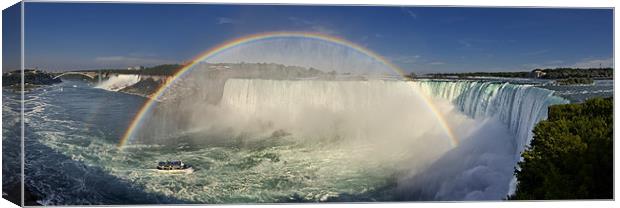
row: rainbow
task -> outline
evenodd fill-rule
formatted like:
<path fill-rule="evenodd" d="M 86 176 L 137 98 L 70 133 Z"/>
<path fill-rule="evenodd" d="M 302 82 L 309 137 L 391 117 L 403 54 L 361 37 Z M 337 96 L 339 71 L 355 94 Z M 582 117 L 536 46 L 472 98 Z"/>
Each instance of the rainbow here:
<path fill-rule="evenodd" d="M 325 41 L 347 47 L 353 49 L 374 59 L 380 62 L 402 76 L 406 74 L 403 70 L 381 56 L 357 44 L 341 38 L 318 33 L 300 32 L 270 32 L 268 33 L 262 33 L 245 36 L 225 42 L 206 51 L 197 56 L 177 70 L 172 77 L 153 94 L 150 99 L 145 102 L 131 122 L 117 146 L 121 149 L 132 138 L 137 130 L 142 124 L 144 118 L 151 110 L 155 104 L 169 87 L 173 83 L 189 71 L 202 60 L 206 60 L 231 48 L 245 44 L 257 41 L 276 38 L 305 38 Z M 433 112 L 441 126 L 451 140 L 451 144 L 456 147 L 458 140 L 441 114 L 436 108 L 432 101 L 421 93 L 419 93 L 426 103 L 428 108 Z"/>

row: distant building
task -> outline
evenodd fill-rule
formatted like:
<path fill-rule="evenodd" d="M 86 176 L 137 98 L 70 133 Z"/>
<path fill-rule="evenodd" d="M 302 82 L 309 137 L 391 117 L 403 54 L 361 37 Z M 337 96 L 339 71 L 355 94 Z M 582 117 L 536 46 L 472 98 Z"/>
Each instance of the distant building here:
<path fill-rule="evenodd" d="M 145 67 L 143 66 L 135 66 L 131 67 L 131 66 L 126 69 L 131 70 L 138 70 L 145 69 Z"/>
<path fill-rule="evenodd" d="M 545 75 L 547 74 L 542 70 L 540 69 L 536 69 L 531 72 L 531 77 L 538 78 L 540 78 L 544 76 Z"/>

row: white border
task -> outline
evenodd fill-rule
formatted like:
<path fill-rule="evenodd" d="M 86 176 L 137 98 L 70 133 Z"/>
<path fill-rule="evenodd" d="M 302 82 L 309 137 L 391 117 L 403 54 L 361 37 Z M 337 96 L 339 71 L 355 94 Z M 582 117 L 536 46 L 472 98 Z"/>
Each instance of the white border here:
<path fill-rule="evenodd" d="M 575 0 L 493 0 L 58 0 L 54 2 L 60 1 L 65 2 L 138 2 L 185 3 L 230 3 L 253 4 L 309 4 L 332 5 L 411 5 L 420 6 L 424 5 L 431 6 L 451 6 L 455 5 L 462 6 L 491 6 L 528 7 L 613 7 L 616 3 L 612 0 L 583 0 L 579 1 Z M 24 0 L 28 2 L 40 2 L 53 1 L 55 0 Z"/>
<path fill-rule="evenodd" d="M 24 142 L 25 134 L 25 123 L 24 119 L 25 111 L 24 112 L 25 104 L 25 74 L 23 73 L 25 69 L 25 45 L 24 34 L 25 23 L 24 19 L 25 15 L 24 11 L 25 5 L 22 0 L 20 7 L 21 11 L 20 18 L 21 18 L 20 23 L 20 30 L 21 35 L 20 42 L 21 55 L 20 56 L 21 60 L 20 66 L 22 71 L 21 76 L 21 106 L 20 113 L 21 117 L 20 122 L 21 129 L 20 134 L 22 139 L 20 144 L 21 152 L 20 151 L 21 159 L 21 206 L 25 205 L 24 193 L 25 187 L 25 140 Z"/>

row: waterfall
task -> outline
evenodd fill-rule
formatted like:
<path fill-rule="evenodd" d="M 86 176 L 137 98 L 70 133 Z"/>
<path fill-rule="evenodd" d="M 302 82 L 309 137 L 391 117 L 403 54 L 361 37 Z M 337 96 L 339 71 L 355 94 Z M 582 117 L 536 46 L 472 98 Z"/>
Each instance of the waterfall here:
<path fill-rule="evenodd" d="M 287 122 L 299 122 L 304 119 L 303 109 L 320 106 L 334 112 L 347 110 L 358 113 L 372 111 L 386 113 L 383 109 L 399 108 L 397 117 L 408 118 L 406 113 L 419 114 L 421 110 L 413 109 L 405 104 L 416 102 L 416 93 L 420 92 L 432 97 L 445 100 L 453 104 L 457 110 L 474 119 L 490 117 L 495 117 L 505 125 L 515 137 L 514 145 L 515 153 L 515 158 L 520 158 L 520 154 L 529 143 L 532 138 L 532 128 L 541 120 L 546 119 L 548 107 L 554 104 L 560 104 L 569 102 L 564 99 L 553 95 L 553 91 L 529 85 L 522 85 L 493 82 L 449 81 L 416 81 L 410 82 L 373 80 L 375 81 L 330 81 L 308 80 L 289 81 L 277 80 L 243 79 L 231 79 L 226 82 L 222 99 L 220 105 L 234 107 L 236 112 L 246 115 L 255 115 L 262 112 L 264 117 L 269 117 L 272 112 L 265 113 L 266 109 L 277 109 L 283 116 L 287 117 Z"/>
<path fill-rule="evenodd" d="M 111 91 L 118 91 L 130 86 L 134 85 L 140 81 L 140 76 L 138 75 L 121 74 L 113 76 L 112 76 L 107 79 L 108 80 L 102 81 L 95 87 L 98 88 L 103 89 Z"/>
<path fill-rule="evenodd" d="M 320 133 L 324 138 L 332 136 L 353 139 L 370 139 L 378 140 L 386 137 L 392 139 L 414 139 L 423 134 L 432 131 L 442 131 L 434 112 L 429 111 L 427 105 L 415 88 L 407 82 L 379 80 L 361 81 L 290 80 L 234 79 L 229 79 L 225 84 L 222 98 L 218 106 L 233 111 L 227 116 L 236 116 L 236 123 L 257 123 L 257 121 L 268 121 L 272 126 L 296 132 L 306 137 L 313 137 Z"/>
<path fill-rule="evenodd" d="M 371 118 L 361 118 L 361 113 L 389 120 L 409 119 L 409 116 L 420 114 L 426 109 L 419 97 L 418 92 L 434 98 L 449 102 L 460 112 L 474 119 L 490 117 L 496 117 L 515 135 L 514 154 L 517 159 L 532 138 L 532 129 L 537 122 L 546 118 L 548 105 L 567 103 L 568 101 L 553 95 L 553 91 L 532 86 L 493 82 L 453 81 L 413 81 L 409 82 L 381 80 L 357 81 L 295 80 L 241 79 L 229 79 L 221 83 L 221 97 L 216 105 L 234 112 L 235 118 L 249 123 L 251 119 L 274 120 L 290 126 L 298 122 L 303 123 L 315 115 L 306 112 L 313 111 L 331 115 L 342 114 L 341 116 L 372 120 Z M 181 115 L 181 119 L 188 120 L 180 123 L 195 123 L 195 127 L 203 124 L 204 116 L 199 111 L 204 108 L 189 99 L 187 108 L 193 109 L 191 115 Z M 363 128 L 369 123 L 357 123 Z M 131 79 L 119 78 L 118 80 L 133 80 Z M 388 115 L 379 115 L 384 112 Z"/>
<path fill-rule="evenodd" d="M 496 200 L 501 199 L 513 193 L 517 182 L 513 174 L 514 169 L 521 157 L 521 153 L 527 146 L 532 138 L 532 128 L 541 120 L 546 119 L 548 107 L 554 104 L 560 104 L 569 102 L 559 97 L 554 96 L 552 91 L 529 85 L 519 85 L 506 83 L 492 82 L 457 81 L 441 81 L 422 80 L 410 82 L 421 92 L 436 99 L 450 102 L 456 111 L 464 114 L 478 123 L 476 132 L 470 135 L 455 148 L 447 152 L 422 172 L 414 172 L 399 179 L 397 191 L 394 195 L 400 200 Z"/>
<path fill-rule="evenodd" d="M 449 100 L 458 110 L 473 118 L 490 117 L 496 117 L 507 126 L 510 131 L 515 135 L 515 157 L 520 159 L 520 154 L 529 143 L 533 136 L 532 131 L 533 127 L 541 120 L 546 119 L 548 107 L 554 104 L 563 104 L 569 101 L 553 95 L 553 91 L 528 85 L 519 85 L 506 83 L 486 82 L 456 81 L 419 81 L 413 82 L 422 92 L 434 97 Z"/>
<path fill-rule="evenodd" d="M 185 142 L 198 146 L 220 140 L 264 139 L 277 135 L 293 135 L 286 138 L 308 144 L 325 144 L 355 155 L 360 164 L 384 164 L 393 173 L 398 173 L 395 197 L 400 200 L 498 200 L 510 193 L 515 185 L 513 172 L 521 153 L 532 138 L 532 128 L 547 116 L 547 110 L 550 105 L 568 102 L 554 95 L 552 91 L 533 86 L 493 82 L 455 81 L 344 80 L 309 80 L 239 79 L 216 82 L 218 99 L 212 104 L 200 96 L 190 96 L 154 111 L 144 129 L 159 129 L 151 135 L 137 137 L 140 143 L 164 144 L 170 139 L 174 144 L 180 137 Z M 444 127 L 448 125 L 461 141 L 457 146 L 452 146 Z M 160 136 L 162 132 L 182 132 L 180 136 Z M 198 89 L 208 91 L 207 87 Z M 428 100 L 434 104 L 429 107 Z"/>

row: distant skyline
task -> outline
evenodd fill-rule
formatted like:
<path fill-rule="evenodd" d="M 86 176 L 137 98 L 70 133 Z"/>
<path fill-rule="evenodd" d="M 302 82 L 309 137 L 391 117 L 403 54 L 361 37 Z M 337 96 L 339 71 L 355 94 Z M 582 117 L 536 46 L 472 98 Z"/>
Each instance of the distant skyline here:
<path fill-rule="evenodd" d="M 498 71 L 523 71 L 544 67 L 613 67 L 613 11 L 609 9 L 496 8 L 416 7 L 325 6 L 222 5 L 198 4 L 141 4 L 47 3 L 27 2 L 25 9 L 25 60 L 27 68 L 38 68 L 48 70 L 63 70 L 109 68 L 122 68 L 139 65 L 150 66 L 159 64 L 184 62 L 220 43 L 246 35 L 275 31 L 298 31 L 322 33 L 343 38 L 363 46 L 379 54 L 408 72 L 424 73 L 441 72 Z"/>

